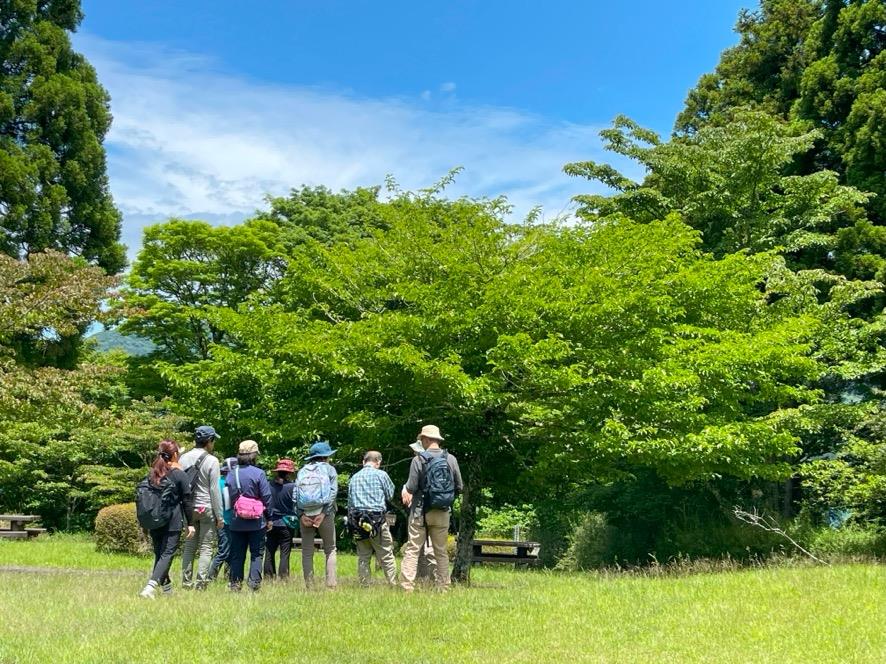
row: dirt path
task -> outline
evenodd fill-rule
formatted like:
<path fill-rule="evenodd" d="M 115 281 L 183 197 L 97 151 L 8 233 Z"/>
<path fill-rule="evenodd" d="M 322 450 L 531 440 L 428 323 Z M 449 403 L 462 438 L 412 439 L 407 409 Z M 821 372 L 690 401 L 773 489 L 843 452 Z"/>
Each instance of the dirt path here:
<path fill-rule="evenodd" d="M 143 573 L 135 570 L 113 570 L 89 569 L 42 567 L 20 566 L 10 565 L 0 565 L 0 573 L 41 574 L 66 574 L 89 575 L 112 576 L 124 576 L 143 575 Z"/>

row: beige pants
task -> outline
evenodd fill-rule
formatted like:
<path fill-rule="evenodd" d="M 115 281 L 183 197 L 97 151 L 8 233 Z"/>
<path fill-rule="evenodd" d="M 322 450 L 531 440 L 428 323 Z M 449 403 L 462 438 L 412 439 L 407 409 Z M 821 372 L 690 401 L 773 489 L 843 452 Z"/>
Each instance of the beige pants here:
<path fill-rule="evenodd" d="M 314 539 L 317 535 L 322 539 L 325 556 L 325 585 L 329 588 L 334 588 L 337 584 L 336 567 L 337 563 L 335 521 L 335 514 L 327 514 L 318 528 L 308 527 L 301 525 L 302 550 L 302 564 L 305 583 L 308 588 L 313 587 L 314 574 L 313 569 Z"/>
<path fill-rule="evenodd" d="M 370 575 L 370 565 L 372 554 L 375 553 L 379 565 L 384 572 L 387 583 L 391 585 L 396 585 L 396 565 L 394 555 L 393 541 L 388 524 L 383 523 L 378 534 L 374 538 L 356 541 L 358 572 L 360 583 L 365 585 L 369 583 Z"/>
<path fill-rule="evenodd" d="M 450 586 L 449 564 L 448 555 L 446 546 L 450 520 L 450 514 L 448 510 L 431 510 L 424 515 L 417 513 L 411 516 L 408 527 L 408 537 L 401 566 L 401 586 L 406 590 L 413 590 L 417 574 L 418 560 L 422 547 L 429 538 L 432 545 L 436 564 L 436 573 L 437 585 L 444 588 Z"/>
<path fill-rule="evenodd" d="M 423 546 L 420 552 L 418 562 L 417 580 L 424 581 L 434 581 L 436 577 L 436 561 L 434 556 L 433 549 L 430 542 L 426 542 Z"/>

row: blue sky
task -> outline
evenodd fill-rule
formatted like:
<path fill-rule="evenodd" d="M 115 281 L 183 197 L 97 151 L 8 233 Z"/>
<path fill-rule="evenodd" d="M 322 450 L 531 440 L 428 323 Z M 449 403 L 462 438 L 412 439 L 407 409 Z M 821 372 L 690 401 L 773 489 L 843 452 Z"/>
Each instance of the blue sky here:
<path fill-rule="evenodd" d="M 750 1 L 710 0 L 603 2 L 590 0 L 402 2 L 267 0 L 249 3 L 230 0 L 123 2 L 116 0 L 83 0 L 85 19 L 73 42 L 94 64 L 111 95 L 115 122 L 107 141 L 112 190 L 125 218 L 124 241 L 135 248 L 143 225 L 173 215 L 205 218 L 214 222 L 235 222 L 261 206 L 265 193 L 280 194 L 299 184 L 324 184 L 335 189 L 381 183 L 390 172 L 406 187 L 425 187 L 455 166 L 465 166 L 452 194 L 509 195 L 519 214 L 540 203 L 548 216 L 568 211 L 569 197 L 592 186 L 562 175 L 561 166 L 570 160 L 603 158 L 597 133 L 621 112 L 662 133 L 668 132 L 690 86 L 717 63 L 720 52 L 737 41 L 732 29 L 739 10 Z"/>

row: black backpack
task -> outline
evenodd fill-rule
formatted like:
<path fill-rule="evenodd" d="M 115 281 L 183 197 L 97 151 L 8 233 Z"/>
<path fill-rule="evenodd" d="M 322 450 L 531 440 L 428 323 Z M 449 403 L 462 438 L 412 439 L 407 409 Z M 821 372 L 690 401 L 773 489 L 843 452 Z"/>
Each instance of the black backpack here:
<path fill-rule="evenodd" d="M 190 490 L 192 496 L 194 495 L 195 489 L 199 476 L 199 470 L 205 460 L 209 454 L 205 449 L 203 454 L 198 461 L 184 470 L 189 482 Z"/>
<path fill-rule="evenodd" d="M 171 520 L 175 510 L 180 502 L 180 498 L 175 483 L 167 476 L 161 481 L 160 485 L 156 486 L 150 482 L 148 475 L 137 485 L 136 494 L 136 511 L 139 524 L 146 530 L 154 530 L 166 526 Z"/>
<path fill-rule="evenodd" d="M 423 512 L 433 509 L 449 509 L 455 501 L 455 487 L 453 475 L 447 460 L 448 454 L 444 449 L 440 455 L 433 455 L 426 451 L 418 455 L 424 460 L 423 487 Z"/>

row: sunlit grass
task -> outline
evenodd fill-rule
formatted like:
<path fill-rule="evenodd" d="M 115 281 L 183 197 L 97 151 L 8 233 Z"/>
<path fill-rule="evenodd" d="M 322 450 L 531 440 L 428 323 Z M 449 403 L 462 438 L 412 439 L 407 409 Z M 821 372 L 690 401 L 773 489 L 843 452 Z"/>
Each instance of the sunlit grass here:
<path fill-rule="evenodd" d="M 65 565 L 82 569 L 133 570 L 133 574 L 0 572 L 0 662 L 268 662 L 273 661 L 360 662 L 886 662 L 886 569 L 873 565 L 764 569 L 678 577 L 653 578 L 515 571 L 505 568 L 476 570 L 474 588 L 457 588 L 445 595 L 426 590 L 410 595 L 378 586 L 363 590 L 354 584 L 354 557 L 341 555 L 342 587 L 337 591 L 305 592 L 297 581 L 284 585 L 266 585 L 260 594 L 230 595 L 218 584 L 205 593 L 183 593 L 151 602 L 136 597 L 148 568 L 147 560 L 99 556 L 83 538 L 47 538 L 38 542 L 0 543 L 0 565 Z"/>

